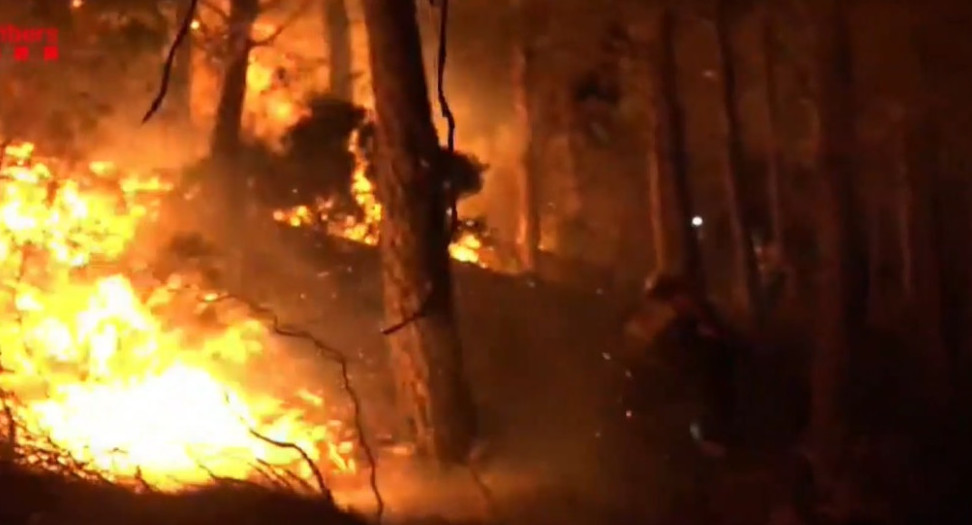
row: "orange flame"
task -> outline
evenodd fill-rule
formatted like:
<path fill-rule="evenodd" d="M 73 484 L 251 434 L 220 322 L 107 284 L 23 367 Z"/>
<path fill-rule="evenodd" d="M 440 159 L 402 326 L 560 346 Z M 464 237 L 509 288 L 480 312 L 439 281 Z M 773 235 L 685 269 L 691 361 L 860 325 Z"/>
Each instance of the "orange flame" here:
<path fill-rule="evenodd" d="M 130 278 L 118 272 L 141 223 L 157 214 L 159 199 L 170 187 L 157 177 L 122 172 L 109 163 L 92 163 L 86 170 L 59 177 L 46 165 L 34 160 L 32 144 L 8 146 L 0 173 L 0 306 L 6 314 L 0 322 L 0 394 L 20 428 L 16 437 L 26 463 L 34 461 L 29 449 L 48 443 L 120 483 L 137 477 L 159 488 L 172 490 L 212 480 L 212 476 L 251 480 L 269 465 L 311 480 L 311 470 L 292 449 L 275 446 L 270 440 L 296 444 L 325 470 L 342 474 L 356 471 L 351 443 L 340 440 L 334 425 L 310 423 L 307 409 L 319 410 L 322 400 L 315 396 L 305 409 L 292 408 L 269 392 L 247 387 L 234 371 L 259 359 L 270 338 L 264 325 L 250 318 L 225 320 L 221 328 L 206 330 L 176 325 L 167 314 L 186 291 L 177 280 L 148 289 L 137 289 Z M 196 310 L 214 307 L 211 301 L 194 300 Z"/>

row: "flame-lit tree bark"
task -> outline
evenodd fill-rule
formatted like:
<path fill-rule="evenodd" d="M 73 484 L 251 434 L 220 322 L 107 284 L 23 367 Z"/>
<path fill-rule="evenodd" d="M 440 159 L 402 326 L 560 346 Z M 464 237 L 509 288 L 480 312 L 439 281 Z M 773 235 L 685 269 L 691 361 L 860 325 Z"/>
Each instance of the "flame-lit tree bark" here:
<path fill-rule="evenodd" d="M 411 320 L 387 336 L 400 395 L 420 451 L 446 463 L 465 461 L 473 438 L 474 422 L 470 392 L 465 381 L 459 340 L 453 312 L 445 184 L 441 153 L 432 122 L 414 2 L 395 0 L 363 0 L 374 93 L 378 149 L 377 176 L 379 196 L 384 208 L 380 235 L 386 318 L 393 326 Z"/>
<path fill-rule="evenodd" d="M 531 20 L 534 15 L 530 8 L 536 3 L 531 0 L 514 0 L 513 4 L 517 23 L 516 39 L 518 45 L 514 46 L 513 69 L 513 83 L 515 94 L 517 128 L 524 138 L 526 145 L 523 152 L 523 160 L 516 174 L 517 180 L 518 210 L 516 232 L 516 242 L 521 268 L 528 273 L 536 273 L 540 238 L 540 225 L 536 181 L 538 174 L 536 163 L 538 156 L 531 131 L 531 100 L 528 91 L 534 73 L 533 62 L 535 58 L 532 43 Z"/>
<path fill-rule="evenodd" d="M 225 69 L 217 108 L 215 124 L 210 143 L 212 158 L 231 159 L 239 150 L 241 142 L 242 116 L 246 92 L 246 81 L 249 58 L 252 45 L 251 36 L 253 25 L 259 13 L 259 0 L 231 0 L 229 13 L 228 42 Z"/>
<path fill-rule="evenodd" d="M 819 299 L 816 346 L 811 365 L 811 417 L 809 435 L 815 479 L 824 498 L 833 490 L 840 456 L 846 444 L 846 416 L 842 392 L 847 387 L 849 355 L 863 328 L 865 270 L 858 240 L 853 197 L 854 163 L 854 124 L 852 100 L 852 70 L 847 17 L 843 0 L 821 0 L 813 4 L 811 25 L 814 35 L 814 78 L 819 137 L 817 167 L 822 187 L 819 206 L 818 234 L 820 261 Z"/>
<path fill-rule="evenodd" d="M 767 195 L 771 236 L 781 259 L 786 260 L 785 217 L 781 182 L 782 156 L 781 142 L 778 136 L 781 126 L 776 64 L 778 60 L 771 7 L 767 6 L 762 15 L 762 25 L 761 30 L 763 70 L 766 102 L 767 156 Z"/>
<path fill-rule="evenodd" d="M 658 266 L 664 271 L 682 274 L 695 281 L 700 290 L 705 288 L 705 279 L 698 239 L 691 223 L 694 207 L 688 176 L 683 113 L 678 92 L 675 41 L 675 17 L 670 8 L 662 8 L 657 14 L 657 25 L 651 52 L 651 59 L 653 72 L 652 93 L 655 121 L 650 176 L 656 178 L 649 183 L 657 190 L 652 200 L 658 205 L 653 212 L 660 215 L 654 220 L 656 235 L 664 231 L 665 241 L 656 241 L 662 248 L 666 261 Z M 667 201 L 670 195 L 670 210 L 664 210 L 661 205 Z M 671 222 L 662 219 L 671 217 Z M 662 222 L 668 223 L 664 228 Z"/>
<path fill-rule="evenodd" d="M 743 193 L 747 189 L 742 185 L 743 169 L 743 155 L 733 48 L 730 34 L 731 8 L 729 0 L 717 0 L 715 8 L 714 26 L 717 44 L 721 82 L 721 91 L 725 122 L 725 131 L 727 166 L 723 174 L 725 188 L 727 192 L 731 226 L 735 246 L 737 283 L 745 290 L 744 309 L 748 315 L 752 315 L 758 323 L 763 319 L 762 296 L 749 223 Z"/>
<path fill-rule="evenodd" d="M 329 84 L 328 86 L 330 94 L 342 100 L 351 101 L 353 96 L 352 51 L 350 21 L 346 4 L 346 0 L 323 0 L 322 12 L 326 43 L 328 51 Z"/>

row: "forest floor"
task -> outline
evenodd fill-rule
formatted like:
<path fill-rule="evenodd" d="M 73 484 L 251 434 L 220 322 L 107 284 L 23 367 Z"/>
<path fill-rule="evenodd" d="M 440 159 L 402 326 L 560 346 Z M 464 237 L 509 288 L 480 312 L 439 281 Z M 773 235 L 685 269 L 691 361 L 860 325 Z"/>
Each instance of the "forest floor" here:
<path fill-rule="evenodd" d="M 381 331 L 380 285 L 375 264 L 329 260 L 313 249 L 251 238 L 264 251 L 254 259 L 263 262 L 240 293 L 272 310 L 282 324 L 302 330 L 339 350 L 348 362 L 348 377 L 361 401 L 362 420 L 357 423 L 378 456 L 376 475 L 386 523 L 406 524 L 602 525 L 635 523 L 653 525 L 764 525 L 776 503 L 787 500 L 779 455 L 739 457 L 700 467 L 694 458 L 644 440 L 633 430 L 615 394 L 625 374 L 609 357 L 621 334 L 610 304 L 594 295 L 571 293 L 477 270 L 457 271 L 458 312 L 471 383 L 479 405 L 484 443 L 473 468 L 434 469 L 413 458 L 392 453 L 382 445 L 394 431 L 396 416 Z M 365 474 L 348 487 L 335 487 L 336 502 L 356 509 L 364 518 L 340 511 L 325 502 L 254 487 L 219 484 L 183 495 L 137 494 L 117 487 L 0 467 L 0 524 L 65 525 L 197 525 L 356 524 L 372 518 L 376 510 L 374 494 Z M 333 404 L 350 404 L 336 361 L 322 358 L 311 343 L 289 338 L 295 359 L 292 366 L 330 388 L 326 398 Z M 686 482 L 702 488 L 682 498 Z"/>

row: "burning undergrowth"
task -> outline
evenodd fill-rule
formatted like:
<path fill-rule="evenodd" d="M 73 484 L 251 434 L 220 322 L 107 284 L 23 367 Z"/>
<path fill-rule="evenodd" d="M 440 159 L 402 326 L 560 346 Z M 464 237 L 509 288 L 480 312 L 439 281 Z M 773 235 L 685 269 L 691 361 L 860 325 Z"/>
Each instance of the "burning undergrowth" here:
<path fill-rule="evenodd" d="M 364 109 L 325 97 L 316 97 L 309 102 L 307 115 L 296 123 L 285 136 L 287 155 L 285 162 L 292 167 L 286 194 L 277 203 L 273 216 L 276 221 L 294 227 L 312 227 L 333 236 L 368 245 L 377 245 L 382 209 L 376 191 L 372 162 L 374 148 L 373 125 Z M 457 226 L 449 251 L 455 260 L 488 267 L 491 238 L 490 230 L 481 218 L 463 218 Z M 449 183 L 460 199 L 478 193 L 483 187 L 483 174 L 487 167 L 471 156 L 461 153 L 451 153 L 444 151 Z"/>
<path fill-rule="evenodd" d="M 125 172 L 105 162 L 82 167 L 58 166 L 35 157 L 31 143 L 5 146 L 0 171 L 0 306 L 5 312 L 0 324 L 1 460 L 34 470 L 67 473 L 155 491 L 178 491 L 223 479 L 317 491 L 313 484 L 353 474 L 356 469 L 352 438 L 342 421 L 329 415 L 321 392 L 295 387 L 293 378 L 278 378 L 290 384 L 279 385 L 264 371 L 278 369 L 285 350 L 274 344 L 270 331 L 243 306 L 210 288 L 203 276 L 173 274 L 160 281 L 154 276 L 146 253 L 132 253 L 140 228 L 153 220 L 171 184 L 154 175 Z"/>

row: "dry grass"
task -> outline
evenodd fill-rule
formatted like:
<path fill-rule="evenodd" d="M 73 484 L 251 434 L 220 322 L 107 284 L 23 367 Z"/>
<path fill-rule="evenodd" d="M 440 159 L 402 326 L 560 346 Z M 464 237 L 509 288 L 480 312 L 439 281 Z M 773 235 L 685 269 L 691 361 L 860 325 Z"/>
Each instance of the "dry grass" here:
<path fill-rule="evenodd" d="M 39 525 L 250 525 L 302 524 L 327 525 L 364 525 L 367 519 L 339 509 L 325 499 L 307 497 L 280 489 L 267 488 L 249 484 L 219 483 L 178 494 L 165 494 L 157 492 L 137 491 L 107 483 L 44 473 L 31 472 L 9 464 L 0 464 L 0 523 L 12 525 L 24 524 Z"/>

